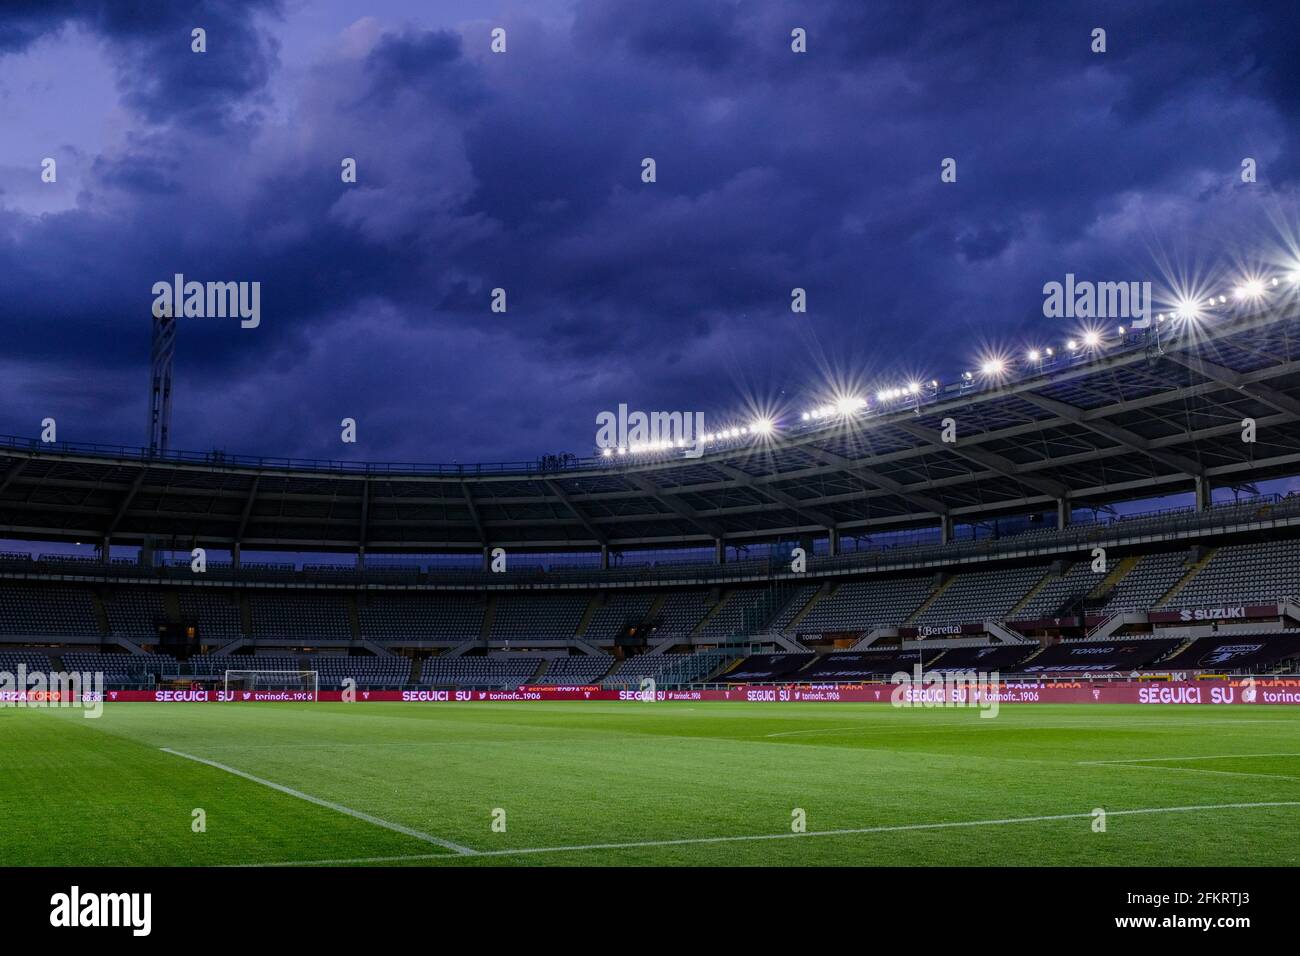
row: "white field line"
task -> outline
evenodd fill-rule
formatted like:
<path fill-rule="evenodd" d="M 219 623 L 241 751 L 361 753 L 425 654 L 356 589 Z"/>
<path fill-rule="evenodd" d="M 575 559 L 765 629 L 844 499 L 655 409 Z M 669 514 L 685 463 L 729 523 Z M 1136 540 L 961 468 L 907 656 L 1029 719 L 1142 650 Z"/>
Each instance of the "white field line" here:
<path fill-rule="evenodd" d="M 221 763 L 167 748 L 159 748 L 164 752 L 212 767 L 296 798 L 407 836 L 448 849 L 459 855 L 473 855 L 478 851 L 402 825 L 388 821 L 334 802 L 328 801 L 253 775 Z"/>
<path fill-rule="evenodd" d="M 1210 760 L 1256 757 L 1279 757 L 1300 756 L 1295 753 L 1274 753 L 1270 754 L 1243 754 L 1179 757 L 1139 758 L 1095 761 L 1078 761 L 1079 766 L 1113 767 L 1121 769 L 1154 770 L 1158 771 L 1221 775 L 1281 780 L 1300 781 L 1300 777 L 1289 775 L 1239 771 L 1227 771 L 1196 768 L 1165 766 L 1159 765 L 1164 762 L 1175 761 Z"/>
<path fill-rule="evenodd" d="M 1261 753 L 1257 754 L 1234 754 L 1190 756 L 1170 756 L 1139 758 L 1130 758 L 1096 761 L 1081 761 L 1082 764 L 1121 764 L 1178 761 L 1209 760 L 1243 758 L 1274 757 L 1300 757 L 1300 753 Z"/>
<path fill-rule="evenodd" d="M 512 849 L 471 851 L 473 856 L 486 857 L 517 856 L 603 850 L 616 850 L 827 837 L 994 826 L 1093 818 L 1093 812 L 1087 812 L 998 819 L 896 825 L 816 831 L 752 835 L 727 836 Z M 1127 816 L 1242 809 L 1300 807 L 1300 801 L 1267 802 L 1200 805 L 1107 811 L 1107 818 Z M 423 860 L 447 859 L 446 854 L 415 854 L 411 855 L 305 861 L 296 861 L 245 865 L 279 867 L 380 863 Z"/>

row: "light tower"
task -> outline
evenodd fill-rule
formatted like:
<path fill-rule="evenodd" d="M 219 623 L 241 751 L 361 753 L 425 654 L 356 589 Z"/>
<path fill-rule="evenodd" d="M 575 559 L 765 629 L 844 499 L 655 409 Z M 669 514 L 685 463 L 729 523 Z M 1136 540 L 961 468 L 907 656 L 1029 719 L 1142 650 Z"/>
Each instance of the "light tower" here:
<path fill-rule="evenodd" d="M 151 386 L 148 437 L 148 450 L 151 457 L 167 451 L 170 426 L 172 374 L 176 332 L 175 320 L 169 305 L 154 311 L 152 338 L 151 369 Z"/>

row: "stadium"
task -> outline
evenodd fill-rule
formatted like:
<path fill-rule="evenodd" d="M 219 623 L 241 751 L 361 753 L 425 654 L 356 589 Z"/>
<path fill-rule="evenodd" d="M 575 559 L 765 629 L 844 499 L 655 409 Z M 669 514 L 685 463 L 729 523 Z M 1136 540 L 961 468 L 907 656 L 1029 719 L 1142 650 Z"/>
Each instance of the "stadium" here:
<path fill-rule="evenodd" d="M 1282 868 L 1300 865 L 1300 109 L 1294 79 L 1300 11 L 1265 3 L 777 0 L 72 0 L 0 5 L 0 916 L 6 941 L 98 944 L 154 936 L 165 946 L 457 946 L 764 945 L 1036 945 L 1097 930 L 1290 928 Z"/>
<path fill-rule="evenodd" d="M 1266 836 L 1294 826 L 1300 684 L 1300 496 L 1272 491 L 1300 466 L 1300 284 L 1286 273 L 1159 315 L 1148 327 L 1098 335 L 942 382 L 852 396 L 784 422 L 741 423 L 711 435 L 700 457 L 668 444 L 555 462 L 445 467 L 254 458 L 5 439 L 0 448 L 0 535 L 30 546 L 0 555 L 0 671 L 85 676 L 83 685 L 10 688 L 0 730 L 18 759 L 12 797 L 52 765 L 76 769 L 77 786 L 45 788 L 40 806 L 13 801 L 20 830 L 74 815 L 87 774 L 110 804 L 147 789 L 150 804 L 84 843 L 41 849 L 40 862 L 78 865 L 185 864 L 913 864 L 942 848 L 944 862 L 972 864 L 1014 850 L 1045 864 L 1216 864 L 1221 845 L 1194 838 L 1204 816 L 1254 864 L 1294 864 L 1295 844 Z M 193 840 L 196 806 L 208 821 L 237 818 Z M 37 862 L 6 834 L 10 862 Z M 1091 825 L 1099 808 L 1111 816 L 1103 838 Z M 265 553 L 300 554 L 298 563 L 258 559 Z M 867 775 L 870 793 L 843 789 Z"/>

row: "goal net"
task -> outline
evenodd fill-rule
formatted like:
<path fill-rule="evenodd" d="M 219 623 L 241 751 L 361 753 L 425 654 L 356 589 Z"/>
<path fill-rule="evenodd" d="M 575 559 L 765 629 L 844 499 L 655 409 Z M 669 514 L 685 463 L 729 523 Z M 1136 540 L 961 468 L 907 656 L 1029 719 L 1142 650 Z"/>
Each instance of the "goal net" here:
<path fill-rule="evenodd" d="M 243 691 L 254 692 L 274 692 L 285 693 L 296 699 L 316 701 L 318 692 L 318 671 L 260 670 L 226 670 L 224 688 L 227 693 Z"/>

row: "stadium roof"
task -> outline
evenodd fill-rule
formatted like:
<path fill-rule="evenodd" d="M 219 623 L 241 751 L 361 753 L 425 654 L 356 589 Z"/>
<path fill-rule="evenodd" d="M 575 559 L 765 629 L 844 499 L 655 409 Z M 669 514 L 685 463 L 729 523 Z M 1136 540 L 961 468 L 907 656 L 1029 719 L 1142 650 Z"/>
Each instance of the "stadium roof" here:
<path fill-rule="evenodd" d="M 827 533 L 859 534 L 1055 509 L 1060 501 L 1089 506 L 1285 476 L 1300 472 L 1300 309 L 1293 294 L 1284 306 L 1186 321 L 1128 336 L 1127 347 L 1093 352 L 1083 360 L 982 389 L 938 390 L 926 400 L 715 450 L 695 459 L 670 456 L 596 459 L 551 472 L 525 465 L 431 467 L 239 458 L 186 452 L 151 458 L 136 450 L 0 439 L 0 537 L 137 543 L 146 537 L 218 547 L 392 551 L 465 550 L 493 546 L 537 549 L 622 548 L 753 542 Z M 1242 441 L 1243 419 L 1256 420 L 1257 442 Z M 954 421 L 957 441 L 948 444 L 941 436 L 946 418 Z"/>

